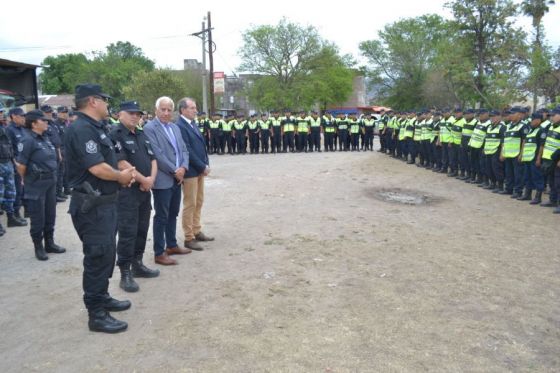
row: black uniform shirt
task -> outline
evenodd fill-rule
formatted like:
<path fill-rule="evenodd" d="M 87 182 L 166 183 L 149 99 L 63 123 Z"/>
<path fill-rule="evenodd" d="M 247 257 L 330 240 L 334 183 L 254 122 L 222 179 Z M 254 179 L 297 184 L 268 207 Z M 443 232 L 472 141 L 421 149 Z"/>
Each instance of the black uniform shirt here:
<path fill-rule="evenodd" d="M 155 158 L 150 142 L 146 134 L 141 129 L 136 128 L 135 132 L 132 132 L 122 124 L 120 123 L 112 129 L 109 135 L 117 150 L 117 161 L 125 160 L 135 167 L 138 172 L 147 177 L 151 175 L 151 163 Z"/>
<path fill-rule="evenodd" d="M 46 134 L 40 135 L 33 131 L 26 129 L 18 147 L 18 154 L 16 158 L 17 162 L 27 167 L 26 175 L 33 171 L 34 165 L 38 171 L 45 173 L 57 171 L 57 156 L 55 148 Z"/>
<path fill-rule="evenodd" d="M 56 130 L 57 128 L 58 133 L 61 143 L 61 148 L 64 148 L 64 137 L 67 126 L 66 125 L 66 121 L 63 120 L 59 118 L 54 123 Z"/>
<path fill-rule="evenodd" d="M 105 180 L 98 178 L 89 172 L 89 168 L 96 165 L 104 162 L 117 169 L 117 159 L 113 143 L 104 130 L 104 124 L 90 117 L 83 113 L 77 112 L 78 119 L 67 128 L 65 136 L 66 164 L 66 172 L 68 176 L 70 187 L 75 188 L 79 191 L 86 192 L 80 187 L 83 182 L 88 181 L 94 189 L 98 190 L 103 194 L 112 194 L 118 191 L 119 186 L 118 182 Z"/>
<path fill-rule="evenodd" d="M 57 127 L 54 123 L 53 121 L 49 120 L 48 123 L 48 128 L 45 132 L 45 135 L 48 136 L 50 141 L 55 148 L 60 148 L 62 144 L 62 141 Z"/>

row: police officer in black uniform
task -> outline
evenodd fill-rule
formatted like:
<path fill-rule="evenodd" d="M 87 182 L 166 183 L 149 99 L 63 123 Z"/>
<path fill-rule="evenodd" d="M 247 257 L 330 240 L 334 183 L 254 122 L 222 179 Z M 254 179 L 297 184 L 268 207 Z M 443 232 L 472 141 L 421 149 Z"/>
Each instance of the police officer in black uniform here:
<path fill-rule="evenodd" d="M 43 261 L 48 259 L 47 253 L 63 253 L 67 250 L 54 243 L 54 232 L 56 213 L 56 185 L 57 157 L 56 150 L 46 133 L 48 126 L 48 119 L 41 110 L 32 110 L 25 115 L 25 127 L 28 129 L 18 145 L 18 154 L 16 158 L 18 172 L 24 181 L 24 193 L 30 218 L 30 234 L 33 241 L 37 259 Z M 43 237 L 46 243 L 43 247 Z"/>
<path fill-rule="evenodd" d="M 88 325 L 90 330 L 109 333 L 116 333 L 126 330 L 127 323 L 113 318 L 108 311 L 123 311 L 131 307 L 130 301 L 119 301 L 111 297 L 108 292 L 109 280 L 114 268 L 116 249 L 115 239 L 117 226 L 117 193 L 119 185 L 130 186 L 134 181 L 134 167 L 118 170 L 114 145 L 106 133 L 102 122 L 108 115 L 107 109 L 109 96 L 102 92 L 100 85 L 90 84 L 76 85 L 75 96 L 78 119 L 66 130 L 65 141 L 65 149 L 67 156 L 66 170 L 72 191 L 69 212 L 78 235 L 83 243 L 84 264 L 83 280 L 84 302 L 88 311 L 89 319 Z"/>
<path fill-rule="evenodd" d="M 55 120 L 53 117 L 53 108 L 49 105 L 44 105 L 40 107 L 47 119 L 48 123 L 48 127 L 45 134 L 49 139 L 52 144 L 55 148 L 58 163 L 57 167 L 62 167 L 62 155 L 61 151 L 62 141 L 57 128 L 55 125 Z M 57 194 L 56 199 L 57 202 L 63 202 L 67 200 L 67 197 L 62 194 L 60 195 Z"/>
<path fill-rule="evenodd" d="M 127 101 L 120 104 L 119 124 L 110 132 L 109 136 L 118 150 L 117 157 L 119 169 L 136 168 L 136 182 L 129 188 L 123 188 L 119 191 L 118 202 L 118 224 L 117 264 L 120 269 L 121 275 L 120 287 L 127 292 L 135 292 L 139 290 L 138 284 L 134 281 L 134 277 L 141 277 L 150 278 L 159 276 L 159 270 L 152 270 L 144 266 L 142 261 L 149 227 L 151 207 L 151 192 L 157 173 L 157 164 L 148 138 L 138 125 L 142 114 L 137 101 Z"/>

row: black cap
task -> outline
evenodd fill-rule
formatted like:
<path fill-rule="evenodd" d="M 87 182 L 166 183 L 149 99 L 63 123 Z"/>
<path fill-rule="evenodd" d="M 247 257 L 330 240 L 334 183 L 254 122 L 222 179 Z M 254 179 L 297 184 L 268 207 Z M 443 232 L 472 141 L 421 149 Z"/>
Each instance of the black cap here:
<path fill-rule="evenodd" d="M 25 114 L 26 121 L 27 120 L 34 121 L 39 120 L 43 120 L 47 121 L 48 119 L 49 118 L 45 117 L 44 112 L 40 110 L 32 110 Z"/>
<path fill-rule="evenodd" d="M 143 113 L 143 111 L 141 110 L 137 101 L 125 101 L 120 104 L 120 111 L 123 111 L 135 113 Z"/>
<path fill-rule="evenodd" d="M 464 111 L 460 108 L 455 108 L 454 111 L 456 113 L 458 112 L 462 113 Z"/>
<path fill-rule="evenodd" d="M 53 111 L 52 107 L 49 105 L 42 105 L 40 108 L 40 110 L 44 113 L 52 113 Z"/>
<path fill-rule="evenodd" d="M 531 115 L 531 119 L 538 119 L 542 120 L 544 119 L 543 114 L 542 112 L 536 112 Z"/>
<path fill-rule="evenodd" d="M 468 114 L 475 114 L 476 112 L 476 110 L 472 109 L 468 109 L 463 113 Z"/>
<path fill-rule="evenodd" d="M 22 108 L 16 107 L 18 108 L 13 108 L 9 110 L 8 115 L 10 116 L 15 115 L 20 116 L 24 116 L 25 114 L 25 113 Z"/>
<path fill-rule="evenodd" d="M 499 116 L 501 115 L 500 111 L 496 110 L 491 110 L 490 112 L 490 116 Z"/>
<path fill-rule="evenodd" d="M 482 114 L 489 113 L 489 110 L 484 108 L 482 108 L 478 110 L 478 114 Z"/>
<path fill-rule="evenodd" d="M 77 85 L 75 88 L 75 99 L 80 99 L 92 96 L 98 96 L 109 99 L 113 98 L 107 94 L 102 92 L 101 86 L 96 84 L 87 83 L 85 84 Z"/>
<path fill-rule="evenodd" d="M 61 106 L 57 108 L 57 112 L 60 113 L 68 113 L 69 110 L 68 109 L 66 106 Z"/>
<path fill-rule="evenodd" d="M 560 114 L 560 106 L 557 106 L 557 107 L 551 110 L 550 109 L 550 113 L 551 117 L 553 115 Z"/>

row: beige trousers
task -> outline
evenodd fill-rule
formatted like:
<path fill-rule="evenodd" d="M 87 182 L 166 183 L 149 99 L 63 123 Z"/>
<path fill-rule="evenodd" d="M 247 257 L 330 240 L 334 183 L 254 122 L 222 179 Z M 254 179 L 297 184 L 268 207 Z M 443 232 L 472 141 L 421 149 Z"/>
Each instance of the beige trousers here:
<path fill-rule="evenodd" d="M 201 212 L 204 199 L 204 176 L 201 175 L 197 177 L 185 178 L 183 182 L 183 201 L 182 224 L 186 242 L 192 240 L 196 234 L 200 233 L 201 229 Z"/>

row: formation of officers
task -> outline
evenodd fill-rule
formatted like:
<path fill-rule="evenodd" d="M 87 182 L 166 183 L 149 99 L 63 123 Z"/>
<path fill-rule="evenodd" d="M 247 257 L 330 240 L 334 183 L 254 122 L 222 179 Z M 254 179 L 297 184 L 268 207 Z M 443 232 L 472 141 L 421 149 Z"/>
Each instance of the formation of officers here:
<path fill-rule="evenodd" d="M 518 200 L 545 207 L 554 207 L 553 213 L 560 214 L 560 209 L 558 205 L 560 190 L 560 106 L 552 110 L 542 109 L 530 114 L 529 108 L 517 107 L 502 111 L 482 109 L 476 110 L 448 109 L 417 112 L 383 112 L 379 124 L 381 147 L 380 151 L 411 164 L 445 174 L 499 194 L 508 195 Z M 543 194 L 548 184 L 550 188 L 549 199 L 543 202 Z"/>
<path fill-rule="evenodd" d="M 247 118 L 243 115 L 229 116 L 225 118 L 219 113 L 208 116 L 203 112 L 198 114 L 198 126 L 205 139 L 209 154 L 246 154 L 300 152 L 326 151 L 350 151 L 373 150 L 374 131 L 376 123 L 375 119 L 370 115 L 363 116 L 339 114 L 334 117 L 328 113 L 320 116 L 314 111 L 310 115 L 305 111 L 293 114 L 291 110 L 285 110 L 281 113 L 274 109 L 270 114 L 254 114 Z M 323 137 L 323 146 L 320 144 Z"/>

